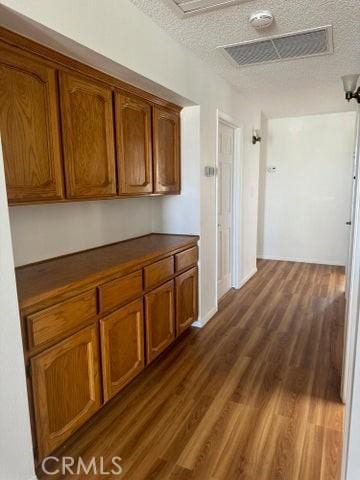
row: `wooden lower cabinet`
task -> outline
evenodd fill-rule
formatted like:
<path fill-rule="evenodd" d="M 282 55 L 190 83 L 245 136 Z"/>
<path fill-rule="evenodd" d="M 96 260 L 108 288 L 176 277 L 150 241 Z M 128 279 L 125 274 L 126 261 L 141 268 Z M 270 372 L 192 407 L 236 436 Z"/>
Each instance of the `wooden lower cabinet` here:
<path fill-rule="evenodd" d="M 107 316 L 100 321 L 102 359 L 104 396 L 105 402 L 117 393 L 139 373 L 145 367 L 144 348 L 144 332 L 143 309 L 143 300 L 139 299 Z"/>
<path fill-rule="evenodd" d="M 27 376 L 36 462 L 38 467 L 44 458 L 52 454 L 82 426 L 85 436 L 88 427 L 85 423 L 134 379 L 149 364 L 174 342 L 176 338 L 197 319 L 198 305 L 197 237 L 150 234 L 140 238 L 102 247 L 41 263 L 41 268 L 36 264 L 17 269 L 17 278 L 26 364 L 30 363 Z M 39 298 L 38 282 L 44 282 L 44 296 Z M 47 290 L 47 284 L 54 285 L 61 284 L 61 290 Z M 65 271 L 68 282 L 66 291 L 63 275 Z M 25 301 L 27 289 L 34 293 Z M 71 278 L 76 270 L 76 281 Z M 83 277 L 78 273 L 84 268 Z"/>
<path fill-rule="evenodd" d="M 101 400 L 100 389 L 97 327 L 93 325 L 80 331 L 54 347 L 37 356 L 33 357 L 31 361 L 33 398 L 34 404 L 39 458 L 43 458 L 61 444 L 90 417 L 100 408 Z"/>
<path fill-rule="evenodd" d="M 175 280 L 176 302 L 176 334 L 177 336 L 190 326 L 193 322 L 197 320 L 198 314 L 198 272 L 197 268 L 194 268 L 178 276 Z"/>
<path fill-rule="evenodd" d="M 147 361 L 149 363 L 153 360 L 172 343 L 175 338 L 174 297 L 174 281 L 172 280 L 152 291 L 145 296 L 146 339 Z"/>

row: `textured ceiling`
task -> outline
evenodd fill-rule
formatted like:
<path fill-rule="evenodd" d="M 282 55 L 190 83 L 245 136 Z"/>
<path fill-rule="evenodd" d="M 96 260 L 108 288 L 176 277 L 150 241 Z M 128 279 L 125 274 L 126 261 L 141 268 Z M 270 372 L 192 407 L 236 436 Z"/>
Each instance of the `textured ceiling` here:
<path fill-rule="evenodd" d="M 240 91 L 247 96 L 262 98 L 268 114 L 275 116 L 295 112 L 296 107 L 300 114 L 312 113 L 312 111 L 335 111 L 348 109 L 344 103 L 340 78 L 343 74 L 360 72 L 360 15 L 359 0 L 257 0 L 186 18 L 179 18 L 165 0 L 130 0 L 140 9 L 150 17 L 173 37 L 210 65 Z M 289 61 L 281 63 L 237 68 L 233 66 L 216 48 L 218 46 L 327 25 L 333 25 L 334 33 L 334 55 Z M 276 21 L 270 28 L 259 32 L 249 25 L 248 20 L 250 13 L 260 9 L 271 9 Z M 289 108 L 290 101 L 294 103 L 294 109 Z M 281 97 L 283 108 L 278 104 Z"/>

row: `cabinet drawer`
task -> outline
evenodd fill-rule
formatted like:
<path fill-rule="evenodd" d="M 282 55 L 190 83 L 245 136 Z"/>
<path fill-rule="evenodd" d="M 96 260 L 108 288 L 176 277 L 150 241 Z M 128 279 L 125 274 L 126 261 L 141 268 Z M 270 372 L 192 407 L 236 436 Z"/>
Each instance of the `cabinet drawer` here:
<path fill-rule="evenodd" d="M 143 287 L 142 271 L 138 271 L 102 285 L 98 288 L 99 292 L 99 305 L 100 313 L 103 313 L 134 299 L 142 295 Z"/>
<path fill-rule="evenodd" d="M 174 273 L 174 257 L 173 256 L 166 258 L 155 263 L 149 266 L 144 268 L 145 284 L 145 289 L 151 288 L 161 283 L 171 277 Z"/>
<path fill-rule="evenodd" d="M 87 321 L 96 316 L 97 312 L 96 294 L 95 290 L 91 290 L 68 300 L 33 314 L 27 316 L 27 324 L 29 343 L 29 349 L 38 347 L 51 341 L 65 337 L 68 332 L 70 332 Z"/>
<path fill-rule="evenodd" d="M 175 255 L 175 267 L 177 272 L 196 265 L 198 261 L 198 250 L 197 246 L 194 247 L 189 249 Z"/>

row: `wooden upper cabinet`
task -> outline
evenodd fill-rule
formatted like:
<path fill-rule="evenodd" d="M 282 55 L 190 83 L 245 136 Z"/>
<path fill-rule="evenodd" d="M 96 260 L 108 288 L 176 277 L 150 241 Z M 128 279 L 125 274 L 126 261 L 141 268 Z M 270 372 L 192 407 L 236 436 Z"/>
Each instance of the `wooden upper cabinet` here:
<path fill-rule="evenodd" d="M 59 200 L 63 198 L 63 178 L 60 149 L 56 71 L 44 62 L 36 61 L 32 56 L 19 54 L 10 48 L 0 46 L 0 129 L 3 147 L 5 172 L 8 197 L 10 203 L 33 201 Z"/>
<path fill-rule="evenodd" d="M 145 194 L 153 192 L 152 146 L 151 111 L 151 105 L 145 101 L 137 97 L 115 92 L 116 133 L 118 168 L 119 194 Z"/>
<path fill-rule="evenodd" d="M 174 295 L 174 281 L 172 280 L 152 291 L 145 296 L 145 312 L 146 330 L 147 360 L 148 363 L 153 360 L 172 343 L 175 338 L 175 323 L 174 312 L 175 308 Z"/>
<path fill-rule="evenodd" d="M 180 117 L 178 113 L 156 106 L 153 110 L 153 141 L 154 163 L 154 191 L 157 193 L 180 193 Z"/>
<path fill-rule="evenodd" d="M 63 134 L 63 143 L 67 198 L 87 198 L 116 196 L 116 177 L 113 112 L 112 97 L 112 89 L 100 83 L 86 77 L 60 72 L 60 84 L 61 114 Z"/>
<path fill-rule="evenodd" d="M 37 441 L 40 459 L 47 455 L 63 442 L 91 416 L 100 408 L 100 393 L 97 328 L 93 326 L 83 330 L 37 356 L 31 358 L 32 382 L 37 434 Z"/>
<path fill-rule="evenodd" d="M 139 299 L 107 316 L 100 321 L 103 377 L 104 395 L 105 401 L 109 400 L 143 369 L 145 364 L 144 355 L 144 333 L 143 310 L 143 300 Z"/>
<path fill-rule="evenodd" d="M 163 195 L 180 193 L 180 109 L 175 105 L 102 73 L 35 43 L 3 30 L 0 34 L 0 130 L 2 139 L 7 190 L 9 203 L 46 202 L 112 198 L 118 196 L 129 196 L 158 194 Z"/>

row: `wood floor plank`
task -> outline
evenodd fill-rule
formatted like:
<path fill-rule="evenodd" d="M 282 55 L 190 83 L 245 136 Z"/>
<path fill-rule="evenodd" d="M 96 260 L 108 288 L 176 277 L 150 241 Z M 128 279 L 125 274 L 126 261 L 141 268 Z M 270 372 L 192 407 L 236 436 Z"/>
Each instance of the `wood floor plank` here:
<path fill-rule="evenodd" d="M 223 452 L 226 447 L 226 443 L 241 411 L 241 407 L 236 403 L 228 401 L 220 413 L 216 422 L 194 456 L 194 460 L 192 464 L 192 472 L 193 478 L 205 478 L 210 479 L 217 464 L 223 456 Z"/>
<path fill-rule="evenodd" d="M 345 302 L 344 295 L 344 270 L 340 267 L 260 260 L 256 275 L 239 291 L 232 290 L 223 298 L 216 316 L 202 329 L 191 329 L 136 379 L 64 446 L 55 455 L 81 457 L 85 462 L 94 457 L 104 457 L 105 467 L 111 466 L 112 456 L 122 457 L 123 474 L 119 477 L 109 475 L 108 479 L 142 480 L 340 480 L 340 472 L 344 406 L 340 400 L 340 383 Z M 39 473 L 41 479 L 58 477 Z M 77 478 L 100 478 L 89 474 Z M 73 478 L 69 475 L 60 478 Z"/>
<path fill-rule="evenodd" d="M 308 480 L 321 480 L 321 474 L 323 458 L 324 440 L 324 430 L 320 427 L 309 425 L 308 424 L 306 432 L 301 461 L 299 480 L 305 479 Z"/>
<path fill-rule="evenodd" d="M 320 480 L 337 480 L 340 478 L 341 468 L 342 439 L 342 436 L 340 432 L 328 429 L 325 429 L 325 438 L 323 454 L 323 459 Z"/>

